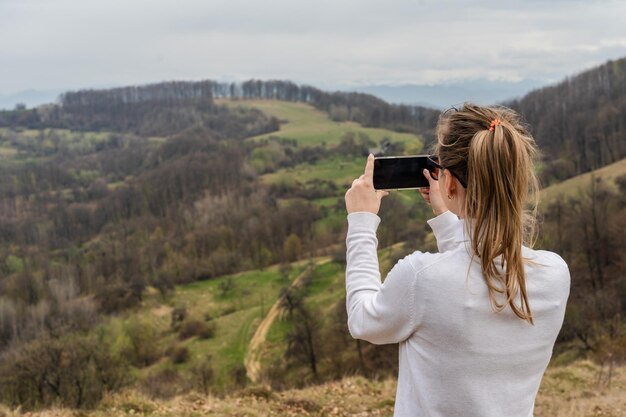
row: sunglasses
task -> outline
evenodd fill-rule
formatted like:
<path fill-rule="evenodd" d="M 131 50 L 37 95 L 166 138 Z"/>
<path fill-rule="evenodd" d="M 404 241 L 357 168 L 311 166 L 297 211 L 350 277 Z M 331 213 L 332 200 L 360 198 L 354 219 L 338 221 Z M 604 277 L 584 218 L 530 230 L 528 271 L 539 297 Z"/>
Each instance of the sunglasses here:
<path fill-rule="evenodd" d="M 446 168 L 439 164 L 439 157 L 436 155 L 430 155 L 427 159 L 427 168 L 431 176 L 434 180 L 438 180 L 441 172 L 448 168 Z M 449 168 L 448 170 L 453 176 L 457 178 L 460 183 L 463 187 L 463 188 L 467 188 L 467 183 L 452 171 Z"/>

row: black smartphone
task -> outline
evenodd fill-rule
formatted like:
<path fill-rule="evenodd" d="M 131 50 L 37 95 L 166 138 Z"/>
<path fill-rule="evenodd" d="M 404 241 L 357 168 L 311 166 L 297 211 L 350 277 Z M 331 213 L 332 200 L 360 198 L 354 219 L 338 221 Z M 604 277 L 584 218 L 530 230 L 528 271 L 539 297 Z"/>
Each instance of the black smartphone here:
<path fill-rule="evenodd" d="M 380 190 L 413 189 L 418 188 L 429 187 L 429 183 L 427 179 L 423 174 L 423 170 L 429 167 L 427 163 L 428 155 L 413 155 L 411 156 L 394 156 L 376 157 L 374 161 L 373 183 L 375 189 Z"/>

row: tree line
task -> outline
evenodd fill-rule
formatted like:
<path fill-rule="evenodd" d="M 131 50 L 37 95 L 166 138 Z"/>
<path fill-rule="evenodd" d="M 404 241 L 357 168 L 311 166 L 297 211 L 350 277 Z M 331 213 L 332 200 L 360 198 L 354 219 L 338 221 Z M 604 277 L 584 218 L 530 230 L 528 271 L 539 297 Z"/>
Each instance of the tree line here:
<path fill-rule="evenodd" d="M 439 111 L 421 106 L 394 105 L 368 94 L 339 92 L 329 93 L 310 86 L 301 86 L 288 81 L 271 81 L 251 80 L 240 83 L 223 83 L 207 80 L 195 82 L 170 82 L 101 90 L 84 90 L 64 93 L 59 97 L 60 104 L 45 106 L 35 109 L 18 109 L 0 112 L 0 126 L 23 126 L 31 128 L 53 127 L 83 130 L 113 130 L 123 132 L 134 132 L 143 136 L 171 134 L 184 128 L 200 124 L 210 128 L 219 123 L 227 112 L 224 107 L 215 104 L 214 98 L 244 99 L 273 99 L 307 103 L 327 113 L 333 120 L 358 122 L 366 126 L 387 128 L 393 130 L 420 134 L 430 141 L 434 140 L 434 131 Z M 278 128 L 277 121 L 269 119 L 264 125 L 258 126 L 251 135 L 269 132 Z M 239 113 L 253 113 L 255 117 L 259 117 L 258 111 L 238 109 Z M 242 114 L 238 124 L 248 123 L 248 115 Z"/>
<path fill-rule="evenodd" d="M 533 91 L 521 99 L 506 104 L 520 112 L 529 124 L 536 140 L 545 155 L 546 164 L 543 175 L 546 183 L 562 180 L 609 164 L 626 157 L 626 76 L 626 57 L 619 60 L 610 61 L 599 67 L 581 73 L 555 85 Z"/>
<path fill-rule="evenodd" d="M 213 95 L 215 98 L 244 99 L 273 99 L 308 103 L 325 112 L 334 120 L 341 121 L 349 120 L 357 122 L 365 126 L 380 127 L 402 132 L 410 132 L 423 135 L 429 141 L 434 140 L 434 130 L 440 111 L 421 106 L 400 105 L 390 104 L 374 96 L 362 93 L 346 92 L 337 92 L 329 93 L 310 86 L 300 86 L 292 82 L 276 80 L 267 81 L 257 80 L 249 80 L 240 84 L 232 83 L 214 83 Z"/>
<path fill-rule="evenodd" d="M 568 264 L 572 279 L 570 294 L 564 324 L 558 339 L 561 345 L 575 346 L 579 351 L 590 356 L 607 369 L 608 375 L 598 377 L 601 382 L 610 377 L 615 365 L 626 360 L 626 325 L 624 321 L 626 314 L 626 258 L 623 253 L 626 243 L 623 232 L 626 221 L 626 176 L 618 177 L 616 188 L 611 187 L 605 179 L 593 175 L 589 182 L 584 184 L 577 195 L 567 198 L 558 197 L 543 210 L 543 224 L 540 242 L 541 247 L 553 250 L 561 255 Z"/>

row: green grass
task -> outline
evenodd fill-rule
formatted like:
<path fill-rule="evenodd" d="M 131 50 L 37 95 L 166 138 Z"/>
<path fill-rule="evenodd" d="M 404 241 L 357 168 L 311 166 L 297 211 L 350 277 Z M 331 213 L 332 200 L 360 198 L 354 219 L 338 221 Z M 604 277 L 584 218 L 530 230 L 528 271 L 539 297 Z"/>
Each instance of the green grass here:
<path fill-rule="evenodd" d="M 541 190 L 540 199 L 542 205 L 546 205 L 558 198 L 565 199 L 578 196 L 585 190 L 589 188 L 592 176 L 597 180 L 600 179 L 607 185 L 615 190 L 617 189 L 615 182 L 616 178 L 626 175 L 626 158 L 619 161 L 588 173 L 582 174 Z"/>
<path fill-rule="evenodd" d="M 284 343 L 286 334 L 290 331 L 292 327 L 292 323 L 288 320 L 286 320 L 286 313 L 283 317 L 279 318 L 273 323 L 268 332 L 266 338 L 266 342 L 270 344 L 278 345 L 282 345 Z"/>
<path fill-rule="evenodd" d="M 312 299 L 327 292 L 335 287 L 334 289 L 338 289 L 334 284 L 341 282 L 345 272 L 345 271 L 342 265 L 334 262 L 327 262 L 314 269 L 311 283 L 308 289 L 308 296 Z M 343 284 L 339 289 L 343 290 Z"/>
<path fill-rule="evenodd" d="M 300 266 L 294 266 L 285 280 L 276 266 L 263 271 L 253 271 L 201 282 L 197 282 L 178 287 L 175 296 L 169 304 L 186 304 L 191 316 L 196 316 L 207 313 L 214 317 L 217 328 L 215 337 L 205 340 L 195 339 L 188 344 L 191 355 L 189 366 L 205 357 L 207 353 L 211 353 L 211 363 L 215 373 L 215 381 L 218 389 L 227 390 L 232 383 L 232 370 L 242 366 L 248 344 L 261 320 L 278 297 L 281 289 L 289 284 L 302 270 Z M 230 279 L 234 286 L 231 290 L 225 292 L 220 288 L 220 284 Z M 231 314 L 219 315 L 231 310 L 235 310 Z"/>
<path fill-rule="evenodd" d="M 313 204 L 314 203 L 319 207 L 333 207 L 337 205 L 339 205 L 343 206 L 344 203 L 343 192 L 342 195 L 335 196 L 331 197 L 328 197 L 312 200 Z"/>
<path fill-rule="evenodd" d="M 402 134 L 382 129 L 365 128 L 353 122 L 334 122 L 324 113 L 307 104 L 268 100 L 219 100 L 219 102 L 231 107 L 243 106 L 257 108 L 267 114 L 275 117 L 284 122 L 279 132 L 254 137 L 253 140 L 264 138 L 274 135 L 294 139 L 301 145 L 313 145 L 325 143 L 331 145 L 338 143 L 343 135 L 348 132 L 365 133 L 377 143 L 384 137 L 388 137 L 394 142 L 403 142 L 408 153 L 418 153 L 422 151 L 422 142 L 417 136 L 410 134 Z M 342 199 L 345 192 L 355 178 L 359 177 L 363 172 L 365 164 L 365 157 L 346 157 L 338 155 L 313 163 L 305 163 L 289 168 L 285 168 L 263 175 L 260 179 L 267 184 L 282 184 L 300 187 L 312 180 L 322 180 L 331 181 L 336 184 L 338 188 L 337 195 L 314 201 L 320 206 L 331 206 L 336 204 L 338 197 Z M 402 195 L 403 202 L 409 206 L 412 201 L 412 196 Z"/>
<path fill-rule="evenodd" d="M 286 183 L 288 184 L 299 183 L 303 184 L 310 180 L 317 179 L 332 181 L 340 187 L 349 186 L 355 178 L 358 178 L 363 172 L 365 165 L 366 159 L 353 157 L 344 158 L 338 156 L 320 161 L 315 164 L 304 163 L 294 167 L 282 169 L 270 174 L 263 175 L 261 178 L 264 183 L 269 184 Z"/>
<path fill-rule="evenodd" d="M 161 137 L 148 137 L 147 140 L 150 144 L 160 145 L 166 142 L 167 138 Z"/>
<path fill-rule="evenodd" d="M 286 346 L 287 335 L 292 331 L 294 323 L 288 319 L 288 314 L 286 311 L 274 321 L 267 334 L 265 344 L 260 361 L 262 369 L 267 369 L 272 366 L 277 362 L 280 362 L 284 355 L 287 345 Z"/>
<path fill-rule="evenodd" d="M 213 302 L 220 305 L 235 303 L 239 305 L 249 305 L 256 302 L 260 305 L 264 297 L 271 301 L 280 288 L 288 285 L 289 281 L 284 281 L 279 272 L 275 267 L 260 271 L 252 271 L 209 280 L 205 281 L 200 281 L 185 285 L 177 288 L 177 300 L 186 304 L 195 306 L 201 303 L 206 303 L 206 300 L 201 298 L 210 296 Z M 232 289 L 224 291 L 220 286 L 227 281 L 232 282 Z"/>
<path fill-rule="evenodd" d="M 332 232 L 337 232 L 341 230 L 347 222 L 346 217 L 346 212 L 342 207 L 342 209 L 330 211 L 326 216 L 316 221 L 314 225 L 314 229 L 317 233 Z"/>
<path fill-rule="evenodd" d="M 311 283 L 308 287 L 305 303 L 313 313 L 318 327 L 319 334 L 327 334 L 335 324 L 334 319 L 337 309 L 339 304 L 345 296 L 345 266 L 335 262 L 329 261 L 314 267 Z M 282 363 L 287 346 L 286 337 L 293 328 L 294 324 L 285 312 L 280 320 L 275 321 L 269 331 L 261 362 L 265 370 Z M 311 375 L 305 363 L 292 364 L 285 369 L 280 381 L 292 384 L 302 383 L 302 378 L 307 378 Z M 399 245 L 379 250 L 379 257 L 384 276 L 391 267 L 391 261 L 390 257 L 394 251 L 402 250 Z M 321 369 L 332 365 L 327 357 L 318 364 Z M 349 355 L 356 354 L 355 352 L 343 353 Z"/>
<path fill-rule="evenodd" d="M 214 337 L 206 340 L 194 339 L 188 346 L 190 350 L 191 357 L 189 365 L 200 360 L 210 353 L 211 357 L 211 364 L 215 373 L 215 381 L 218 389 L 225 390 L 232 384 L 232 371 L 238 367 L 243 366 L 245 352 L 251 339 L 262 316 L 260 307 L 253 307 L 240 310 L 226 316 L 216 319 L 218 327 Z"/>
<path fill-rule="evenodd" d="M 115 181 L 117 182 L 112 182 L 107 184 L 107 186 L 110 190 L 114 190 L 124 185 L 125 185 L 125 181 Z"/>
<path fill-rule="evenodd" d="M 18 152 L 15 148 L 8 146 L 4 145 L 0 145 L 0 159 L 12 158 L 16 156 Z"/>
<path fill-rule="evenodd" d="M 311 308 L 320 324 L 324 325 L 326 319 L 335 307 L 337 302 L 345 295 L 344 278 L 345 271 L 343 265 L 329 261 L 315 267 L 312 272 L 311 282 L 307 288 L 305 300 L 306 305 Z M 268 333 L 261 361 L 262 366 L 266 369 L 281 361 L 285 353 L 287 346 L 286 341 L 288 333 L 293 329 L 294 324 L 286 311 L 272 324 Z M 303 373 L 308 373 L 306 369 L 292 368 L 286 371 L 284 379 L 297 384 L 297 379 Z"/>
<path fill-rule="evenodd" d="M 335 304 L 345 296 L 345 265 L 333 261 L 329 261 L 318 266 L 314 269 L 311 282 L 308 288 L 306 301 L 315 308 L 320 309 L 326 313 L 329 309 L 334 308 Z M 400 244 L 392 247 L 385 248 L 378 251 L 379 261 L 383 269 L 389 269 L 385 267 L 390 261 L 390 257 L 394 251 L 400 250 Z"/>
<path fill-rule="evenodd" d="M 336 122 L 330 119 L 326 113 L 316 109 L 309 104 L 274 100 L 234 100 L 222 99 L 216 101 L 229 107 L 236 107 L 257 108 L 269 116 L 275 117 L 281 121 L 280 131 L 256 136 L 250 140 L 259 140 L 273 135 L 296 140 L 302 146 L 320 145 L 324 143 L 328 145 L 337 144 L 346 133 L 352 132 L 356 134 L 364 133 L 378 144 L 382 138 L 387 137 L 393 142 L 403 142 L 406 148 L 418 153 L 422 148 L 423 141 L 414 134 L 393 132 L 389 130 L 376 128 L 366 128 L 354 122 Z"/>
<path fill-rule="evenodd" d="M 209 356 L 214 373 L 214 388 L 220 392 L 228 391 L 234 387 L 233 370 L 243 367 L 244 358 L 249 342 L 261 320 L 278 298 L 282 288 L 288 285 L 303 271 L 305 262 L 295 262 L 285 278 L 276 265 L 261 271 L 251 271 L 177 286 L 173 292 L 164 299 L 155 290 L 149 290 L 145 296 L 141 308 L 129 311 L 124 315 L 110 319 L 104 326 L 106 332 L 123 344 L 125 339 L 123 335 L 124 324 L 131 320 L 147 323 L 154 328 L 158 335 L 156 343 L 161 352 L 166 352 L 170 348 L 176 346 L 186 346 L 189 350 L 189 360 L 174 366 L 168 356 L 163 356 L 158 362 L 144 369 L 134 370 L 139 378 L 172 366 L 183 373 L 189 372 L 190 368 L 203 361 Z M 204 321 L 208 319 L 217 326 L 214 336 L 207 339 L 193 337 L 183 341 L 179 340 L 177 332 L 170 328 L 172 308 L 184 306 L 187 312 L 187 319 Z M 229 280 L 233 284 L 230 290 L 224 292 L 219 284 Z"/>

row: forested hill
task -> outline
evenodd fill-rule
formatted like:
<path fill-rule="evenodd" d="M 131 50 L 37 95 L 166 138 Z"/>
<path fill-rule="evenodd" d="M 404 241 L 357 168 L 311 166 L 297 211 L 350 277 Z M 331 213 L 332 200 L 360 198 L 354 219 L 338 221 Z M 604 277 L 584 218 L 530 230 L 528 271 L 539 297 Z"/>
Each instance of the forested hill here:
<path fill-rule="evenodd" d="M 137 370 L 137 383 L 153 384 L 152 375 L 181 387 L 171 372 L 191 379 L 191 372 L 162 369 L 186 362 L 201 373 L 204 386 L 227 391 L 246 383 L 242 360 L 248 340 L 245 332 L 229 341 L 228 330 L 253 329 L 252 322 L 304 269 L 296 262 L 324 254 L 326 279 L 309 286 L 319 289 L 341 272 L 346 211 L 340 201 L 351 180 L 362 172 L 363 159 L 371 149 L 383 147 L 397 153 L 422 150 L 423 138 L 403 131 L 431 133 L 438 113 L 433 110 L 390 105 L 365 94 L 331 94 L 285 82 L 252 82 L 229 86 L 206 81 L 201 83 L 169 83 L 95 91 L 64 93 L 59 104 L 0 112 L 0 403 L 37 407 L 57 403 L 83 406 L 95 404 L 106 391 L 117 390 Z M 419 227 L 407 228 L 401 222 L 424 215 L 426 207 L 390 198 L 387 210 L 396 221 L 381 228 L 383 244 L 426 235 Z M 153 300 L 165 310 L 165 327 L 152 319 L 115 330 L 115 315 L 134 315 Z M 177 284 L 185 288 L 198 281 L 205 281 L 210 302 L 191 303 L 184 295 L 179 304 Z M 340 285 L 325 306 L 344 305 Z M 203 336 L 194 339 L 183 329 L 199 325 Z M 228 275 L 248 270 L 249 284 Z M 196 348 L 215 356 L 213 361 L 187 351 Z M 72 366 L 59 367 L 57 355 L 63 352 Z M 173 347 L 184 353 L 175 363 L 168 359 Z M 345 321 L 341 318 L 336 337 L 345 338 Z M 294 350 L 289 363 L 299 362 L 300 351 Z M 322 273 L 313 271 L 310 279 L 300 280 L 309 283 Z M 363 349 L 362 356 L 367 360 L 370 349 Z M 104 336 L 95 330 L 104 325 Z M 220 344 L 212 339 L 216 330 Z M 168 323 L 168 315 L 179 317 Z"/>
<path fill-rule="evenodd" d="M 380 127 L 401 132 L 409 132 L 426 136 L 430 140 L 434 139 L 433 131 L 439 111 L 421 106 L 393 105 L 368 94 L 339 92 L 329 93 L 310 86 L 301 86 L 288 81 L 268 81 L 252 80 L 241 83 L 221 83 L 207 80 L 196 82 L 168 82 L 142 86 L 135 86 L 102 90 L 86 90 L 64 93 L 60 98 L 60 105 L 49 105 L 30 110 L 22 109 L 0 112 L 0 126 L 19 126 L 31 128 L 53 127 L 80 130 L 110 130 L 136 133 L 143 136 L 172 134 L 185 128 L 200 125 L 213 130 L 224 130 L 219 121 L 223 107 L 215 104 L 213 98 L 246 99 L 268 99 L 307 103 L 324 112 L 334 121 L 353 121 L 369 127 Z M 231 129 L 225 133 L 232 136 L 238 133 Z"/>
<path fill-rule="evenodd" d="M 610 164 L 626 157 L 626 57 L 570 77 L 556 85 L 533 91 L 521 99 L 507 104 L 520 112 L 529 124 L 547 162 L 545 166 L 544 177 L 547 181 L 562 180 Z"/>
<path fill-rule="evenodd" d="M 134 86 L 101 90 L 84 90 L 65 93 L 59 99 L 59 104 L 42 106 L 34 109 L 18 108 L 12 111 L 0 111 L 0 127 L 53 128 L 65 128 L 73 130 L 131 132 L 143 137 L 171 135 L 191 127 L 201 127 L 223 137 L 238 137 L 278 130 L 278 120 L 269 120 L 253 125 L 249 116 L 225 117 L 225 108 L 215 103 L 215 99 L 259 99 L 306 103 L 326 113 L 333 121 L 353 121 L 365 126 L 382 128 L 421 135 L 427 144 L 433 143 L 435 126 L 440 111 L 426 107 L 390 104 L 374 96 L 360 93 L 326 92 L 314 87 L 276 80 L 265 81 L 251 80 L 240 83 L 223 83 L 208 80 L 195 82 L 167 82 L 142 86 Z M 626 156 L 626 57 L 570 77 L 555 85 L 532 91 L 521 99 L 504 103 L 520 112 L 528 123 L 544 155 L 543 183 L 547 185 L 613 163 Z"/>

